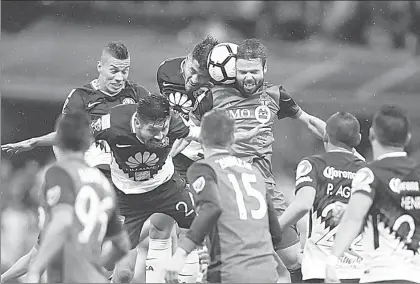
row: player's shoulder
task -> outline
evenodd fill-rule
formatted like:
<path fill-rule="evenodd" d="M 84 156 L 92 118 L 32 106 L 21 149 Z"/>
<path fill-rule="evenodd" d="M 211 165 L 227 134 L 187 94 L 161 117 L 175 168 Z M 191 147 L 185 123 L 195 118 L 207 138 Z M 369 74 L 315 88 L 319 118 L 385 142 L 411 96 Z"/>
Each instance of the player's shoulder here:
<path fill-rule="evenodd" d="M 291 95 L 287 92 L 283 86 L 284 85 L 276 85 L 268 83 L 264 83 L 266 84 L 265 89 L 266 94 L 267 94 L 277 102 L 281 102 L 280 103 L 283 101 L 287 102 L 288 101 L 291 99 Z"/>
<path fill-rule="evenodd" d="M 215 99 L 216 98 L 223 96 L 240 96 L 240 91 L 233 85 L 213 85 L 210 89 L 210 91 Z"/>
<path fill-rule="evenodd" d="M 95 88 L 92 85 L 93 80 L 92 82 L 87 83 L 80 87 L 77 87 L 71 90 L 68 96 L 69 97 L 74 96 L 78 96 L 84 98 L 96 93 L 97 92 Z"/>
<path fill-rule="evenodd" d="M 182 61 L 186 58 L 184 57 L 177 57 L 173 58 L 170 58 L 163 61 L 159 66 L 157 71 L 157 75 L 158 81 L 160 81 L 173 82 L 174 78 L 178 79 L 180 76 L 180 68 Z"/>
<path fill-rule="evenodd" d="M 141 97 L 142 96 L 149 95 L 150 93 L 150 91 L 145 87 L 144 86 L 129 80 L 127 80 L 126 83 L 126 89 L 132 89 L 135 93 Z"/>

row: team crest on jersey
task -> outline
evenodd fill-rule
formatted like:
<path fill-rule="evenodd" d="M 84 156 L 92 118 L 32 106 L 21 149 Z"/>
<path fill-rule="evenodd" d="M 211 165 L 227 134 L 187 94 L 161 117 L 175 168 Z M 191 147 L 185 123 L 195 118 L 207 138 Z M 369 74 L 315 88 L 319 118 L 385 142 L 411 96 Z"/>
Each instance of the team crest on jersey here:
<path fill-rule="evenodd" d="M 46 195 L 46 201 L 49 206 L 53 206 L 56 205 L 60 198 L 61 194 L 61 187 L 57 185 L 47 190 Z"/>
<path fill-rule="evenodd" d="M 132 98 L 124 98 L 122 102 L 124 104 L 134 104 L 136 103 L 134 99 Z"/>
<path fill-rule="evenodd" d="M 302 160 L 298 165 L 296 171 L 296 179 L 298 179 L 301 177 L 305 176 L 311 172 L 312 171 L 312 167 L 311 163 L 307 160 Z"/>
<path fill-rule="evenodd" d="M 123 223 L 124 225 L 125 218 L 126 217 L 122 215 L 118 215 L 118 219 L 122 225 Z"/>
<path fill-rule="evenodd" d="M 270 104 L 270 99 L 268 95 L 264 93 L 265 94 L 260 95 L 259 101 L 260 105 L 255 110 L 255 117 L 257 120 L 259 122 L 263 124 L 269 122 L 271 118 L 271 112 L 268 106 L 269 102 Z"/>
<path fill-rule="evenodd" d="M 199 193 L 204 189 L 205 185 L 205 180 L 203 176 L 200 177 L 193 182 L 192 186 L 197 193 Z"/>
<path fill-rule="evenodd" d="M 101 119 L 102 118 L 98 118 L 98 119 L 92 121 L 91 124 L 91 128 L 95 131 L 100 131 L 101 129 L 102 124 Z"/>

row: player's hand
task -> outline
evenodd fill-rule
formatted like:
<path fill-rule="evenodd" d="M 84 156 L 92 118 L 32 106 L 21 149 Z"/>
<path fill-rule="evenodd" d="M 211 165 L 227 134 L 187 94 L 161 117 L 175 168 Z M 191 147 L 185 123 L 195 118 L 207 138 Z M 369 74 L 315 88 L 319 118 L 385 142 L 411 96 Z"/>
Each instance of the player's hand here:
<path fill-rule="evenodd" d="M 206 246 L 202 246 L 197 249 L 199 258 L 200 269 L 201 273 L 205 274 L 208 266 L 210 262 L 210 258 L 207 247 Z"/>
<path fill-rule="evenodd" d="M 249 131 L 239 130 L 236 132 L 235 133 L 235 142 L 246 141 L 251 139 L 258 135 L 261 135 L 265 133 L 266 132 L 271 131 L 271 128 L 265 124 L 259 124 L 254 128 Z"/>
<path fill-rule="evenodd" d="M 275 139 L 273 135 L 259 135 L 255 138 L 257 143 L 262 147 L 267 147 L 273 144 L 275 140 Z"/>
<path fill-rule="evenodd" d="M 183 249 L 179 248 L 178 248 L 172 258 L 168 261 L 167 261 L 165 269 L 165 279 L 166 283 L 179 283 L 179 274 L 184 266 L 186 261 L 187 255 L 187 254 Z"/>
<path fill-rule="evenodd" d="M 33 139 L 29 139 L 27 140 L 15 143 L 5 144 L 6 145 L 1 145 L 1 150 L 11 154 L 17 154 L 23 152 L 28 151 L 34 148 L 35 148 L 35 142 L 37 142 Z"/>

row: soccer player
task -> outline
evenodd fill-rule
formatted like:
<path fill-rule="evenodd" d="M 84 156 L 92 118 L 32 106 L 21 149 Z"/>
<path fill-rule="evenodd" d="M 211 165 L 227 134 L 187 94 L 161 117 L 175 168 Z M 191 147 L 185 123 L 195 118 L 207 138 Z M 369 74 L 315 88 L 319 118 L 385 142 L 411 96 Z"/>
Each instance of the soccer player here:
<path fill-rule="evenodd" d="M 180 115 L 171 111 L 169 100 L 163 94 L 152 94 L 139 100 L 138 104 L 122 105 L 112 108 L 110 113 L 99 118 L 93 128 L 95 132 L 95 140 L 105 140 L 109 145 L 113 156 L 110 168 L 112 180 L 118 197 L 120 213 L 130 238 L 131 244 L 131 251 L 126 259 L 116 265 L 121 267 L 120 273 L 125 273 L 123 281 L 128 283 L 132 277 L 132 270 L 136 255 L 135 249 L 139 242 L 140 232 L 145 221 L 151 216 L 150 223 L 153 230 L 149 230 L 149 250 L 146 265 L 154 269 L 146 271 L 146 281 L 154 283 L 163 282 L 163 265 L 165 261 L 171 254 L 171 242 L 170 237 L 174 219 L 181 228 L 189 228 L 195 214 L 192 197 L 186 189 L 186 182 L 175 172 L 170 153 L 173 144 L 177 139 L 198 140 L 200 127 L 187 127 Z M 245 133 L 235 134 L 235 138 L 246 140 L 259 132 L 258 127 L 256 130 Z M 196 250 L 190 256 L 198 258 Z M 164 213 L 157 216 L 153 213 Z"/>
<path fill-rule="evenodd" d="M 271 131 L 265 131 L 248 141 L 237 142 L 232 146 L 232 150 L 235 155 L 257 167 L 266 179 L 268 190 L 273 199 L 273 204 L 279 216 L 286 208 L 285 200 L 283 193 L 277 189 L 272 171 L 271 160 L 274 137 L 272 129 L 275 119 L 293 118 L 301 122 L 320 139 L 324 138 L 325 128 L 325 122 L 307 113 L 301 109 L 283 87 L 278 85 L 270 86 L 264 82 L 265 75 L 267 71 L 267 49 L 258 39 L 247 39 L 238 46 L 236 66 L 236 87 L 224 86 L 216 86 L 212 88 L 213 103 L 211 108 L 224 108 L 235 121 L 238 131 L 248 131 L 261 124 L 266 124 Z M 290 273 L 293 282 L 301 282 L 300 259 L 300 242 L 295 226 L 292 225 L 283 229 L 283 237 L 281 242 L 278 246 L 278 253 Z"/>
<path fill-rule="evenodd" d="M 206 105 L 211 105 L 212 98 L 209 94 L 209 90 L 211 85 L 210 78 L 207 67 L 207 59 L 211 51 L 219 42 L 211 36 L 207 37 L 195 45 L 192 51 L 186 56 L 178 57 L 166 60 L 160 64 L 157 73 L 157 82 L 159 87 L 160 93 L 167 96 L 174 110 L 180 113 L 185 120 L 191 125 L 198 127 Z M 185 179 L 188 167 L 195 161 L 203 157 L 203 153 L 199 142 L 192 141 L 182 152 L 174 156 L 173 160 L 176 171 Z"/>
<path fill-rule="evenodd" d="M 147 96 L 150 92 L 143 87 L 128 80 L 131 58 L 126 46 L 120 42 L 112 41 L 106 45 L 102 51 L 101 57 L 97 64 L 97 69 L 99 73 L 98 78 L 83 86 L 72 90 L 65 101 L 62 109 L 62 113 L 78 110 L 87 112 L 91 116 L 92 126 L 95 126 L 95 122 L 99 117 L 108 113 L 109 109 L 120 104 L 135 104 L 142 97 Z M 105 175 L 109 176 L 109 167 L 111 155 L 106 143 L 98 142 L 93 144 L 86 153 L 86 159 L 89 165 L 98 167 L 104 170 Z M 36 147 L 47 146 L 53 146 L 56 134 L 53 132 L 46 135 L 14 143 L 2 145 L 1 150 L 10 153 L 18 153 L 30 150 Z"/>
<path fill-rule="evenodd" d="M 352 194 L 348 205 L 339 225 L 331 255 L 327 260 L 326 283 L 337 282 L 337 276 L 336 266 L 343 255 L 360 232 L 363 231 L 366 254 L 370 256 L 366 260 L 366 268 L 359 282 L 380 283 L 390 282 L 403 283 L 420 283 L 420 167 L 408 157 L 404 149 L 410 138 L 409 121 L 404 111 L 400 107 L 385 105 L 374 116 L 369 135 L 373 151 L 374 161 L 358 171 L 352 183 Z"/>
<path fill-rule="evenodd" d="M 201 128 L 201 140 L 205 155 L 205 159 L 194 163 L 188 170 L 188 179 L 197 195 L 198 214 L 187 233 L 186 238 L 180 240 L 180 245 L 166 268 L 166 281 L 172 283 L 178 283 L 178 276 L 185 262 L 186 257 L 195 246 L 203 242 L 207 234 L 210 238 L 210 265 L 208 269 L 207 280 L 211 283 L 254 283 L 261 282 L 276 283 L 279 277 L 276 270 L 277 264 L 269 227 L 277 225 L 277 233 L 282 234 L 271 205 L 271 198 L 266 195 L 266 189 L 264 185 L 264 179 L 257 169 L 253 168 L 251 164 L 245 162 L 229 153 L 229 149 L 234 141 L 235 122 L 228 116 L 224 110 L 212 110 L 203 117 Z M 274 223 L 269 224 L 269 213 L 273 217 Z"/>
<path fill-rule="evenodd" d="M 302 267 L 303 281 L 311 283 L 324 283 L 325 277 L 325 261 L 330 254 L 339 219 L 345 209 L 350 197 L 351 183 L 357 171 L 367 164 L 354 155 L 352 149 L 359 144 L 361 139 L 359 122 L 352 114 L 343 112 L 337 112 L 326 121 L 326 133 L 324 139 L 325 154 L 307 157 L 301 160 L 296 171 L 296 192 L 295 201 L 289 205 L 279 219 L 280 226 L 285 227 L 294 224 L 310 211 L 309 222 L 310 226 L 303 254 Z M 358 282 L 363 271 L 362 259 L 346 253 L 340 260 L 339 278 L 343 281 Z M 363 251 L 362 240 L 360 235 L 354 242 L 352 249 L 359 254 Z"/>
<path fill-rule="evenodd" d="M 48 282 L 57 283 L 79 282 L 84 283 L 105 282 L 106 278 L 101 272 L 102 267 L 112 268 L 117 260 L 127 253 L 129 246 L 129 240 L 127 234 L 122 229 L 117 216 L 115 193 L 106 177 L 97 169 L 89 167 L 84 160 L 84 153 L 89 147 L 93 140 L 90 127 L 90 117 L 84 112 L 77 111 L 64 114 L 57 121 L 56 131 L 57 149 L 60 153 L 60 160 L 49 166 L 45 173 L 43 186 L 41 192 L 46 220 L 41 236 L 41 245 L 28 270 L 28 282 L 33 283 L 38 282 L 43 271 L 47 269 Z M 102 253 L 100 253 L 104 238 L 110 238 L 113 245 Z"/>

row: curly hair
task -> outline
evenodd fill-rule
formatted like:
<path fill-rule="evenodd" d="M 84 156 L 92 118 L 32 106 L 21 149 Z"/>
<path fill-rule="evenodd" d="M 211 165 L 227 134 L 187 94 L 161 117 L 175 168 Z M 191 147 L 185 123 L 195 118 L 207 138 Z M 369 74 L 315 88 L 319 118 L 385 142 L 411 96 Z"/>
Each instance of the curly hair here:
<path fill-rule="evenodd" d="M 263 66 L 265 65 L 267 58 L 267 49 L 266 47 L 260 40 L 256 39 L 246 39 L 238 46 L 237 55 L 237 59 L 243 59 L 247 60 L 252 59 L 261 59 Z"/>
<path fill-rule="evenodd" d="M 208 57 L 211 51 L 219 42 L 214 38 L 210 35 L 206 35 L 208 36 L 200 42 L 195 45 L 192 52 L 192 58 L 198 62 L 200 67 L 201 68 L 206 69 Z"/>
<path fill-rule="evenodd" d="M 138 101 L 137 108 L 137 115 L 140 120 L 147 122 L 161 122 L 167 119 L 170 115 L 170 104 L 168 99 L 163 95 L 159 93 L 154 93 L 142 98 Z"/>

